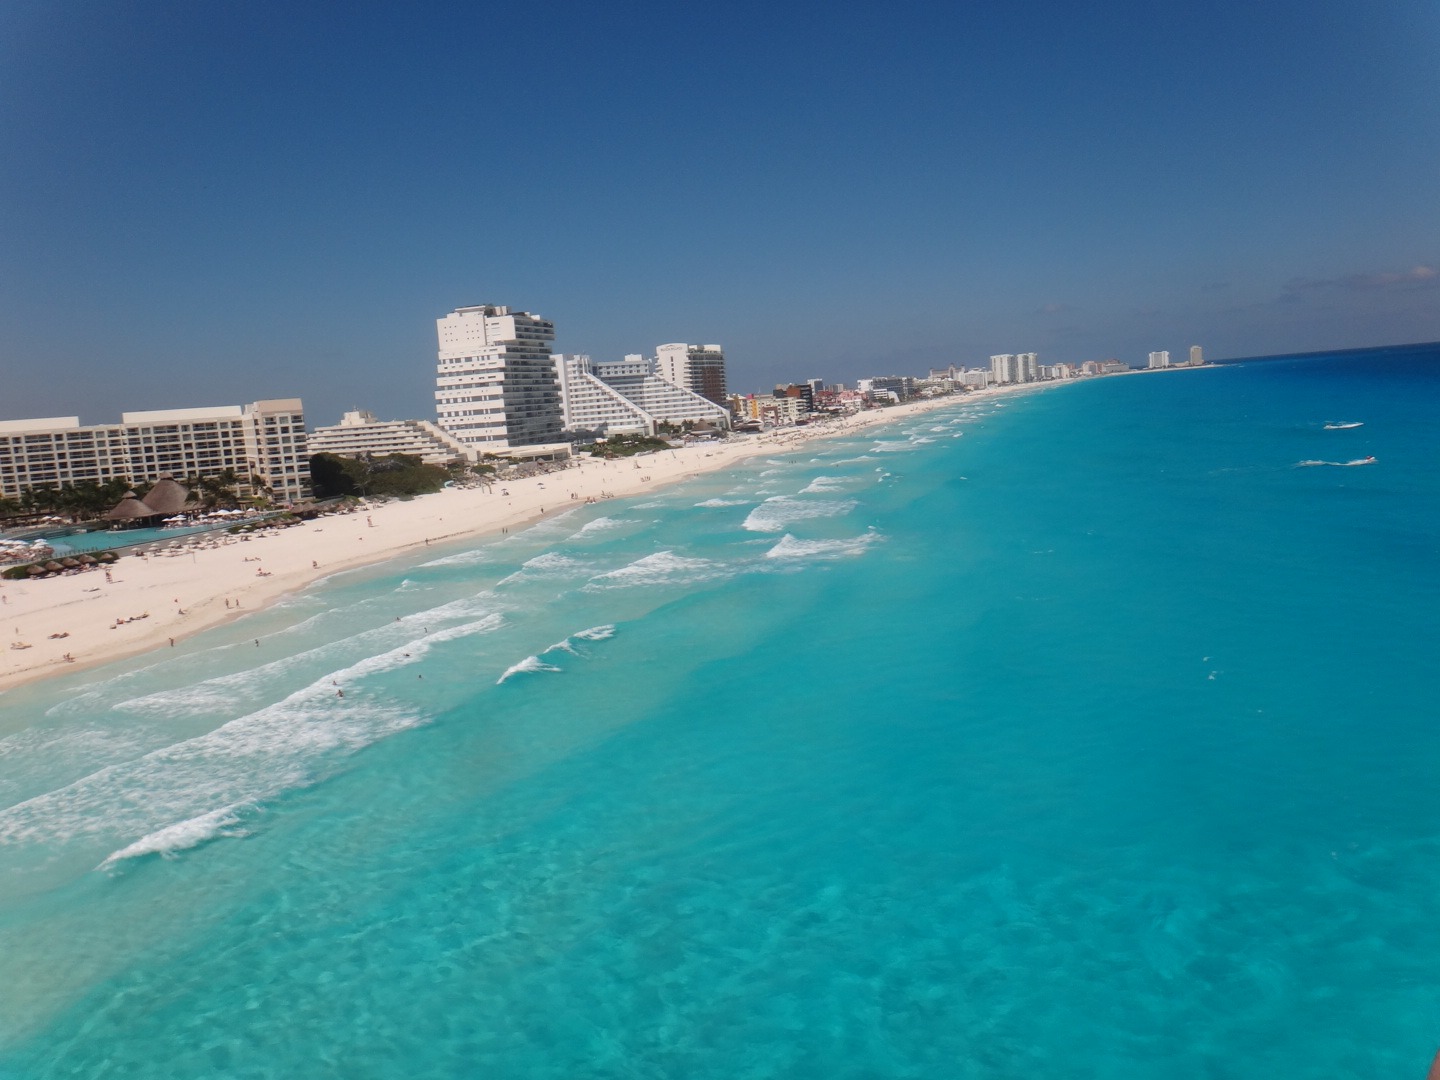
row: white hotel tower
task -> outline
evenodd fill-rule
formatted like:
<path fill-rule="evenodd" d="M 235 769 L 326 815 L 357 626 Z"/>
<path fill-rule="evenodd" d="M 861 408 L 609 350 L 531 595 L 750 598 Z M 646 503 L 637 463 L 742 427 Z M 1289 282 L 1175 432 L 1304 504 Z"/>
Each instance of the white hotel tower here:
<path fill-rule="evenodd" d="M 438 350 L 436 402 L 438 425 L 478 452 L 490 452 L 511 447 L 560 442 L 562 426 L 561 402 L 550 346 L 556 336 L 551 322 L 527 312 L 512 311 L 505 306 L 481 305 L 459 308 L 437 321 Z"/>

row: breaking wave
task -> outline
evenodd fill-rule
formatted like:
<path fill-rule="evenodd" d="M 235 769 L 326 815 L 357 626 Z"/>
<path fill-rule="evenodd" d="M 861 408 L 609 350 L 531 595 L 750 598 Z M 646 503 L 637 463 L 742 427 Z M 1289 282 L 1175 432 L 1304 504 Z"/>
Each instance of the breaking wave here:
<path fill-rule="evenodd" d="M 503 684 L 514 675 L 528 673 L 553 672 L 560 672 L 561 668 L 546 663 L 537 656 L 532 655 L 506 669 L 497 681 L 497 685 Z"/>
<path fill-rule="evenodd" d="M 599 591 L 609 588 L 657 585 L 684 584 L 703 581 L 724 574 L 724 570 L 711 560 L 679 556 L 670 551 L 660 551 L 639 559 L 620 569 L 596 576 L 582 591 Z"/>
<path fill-rule="evenodd" d="M 111 869 L 123 861 L 154 854 L 166 858 L 174 858 L 179 852 L 191 849 L 215 839 L 244 837 L 250 834 L 243 826 L 236 806 L 228 806 L 162 828 L 150 833 L 133 843 L 110 854 L 96 869 L 103 871 Z"/>
<path fill-rule="evenodd" d="M 817 494 L 832 493 L 843 490 L 848 482 L 843 477 L 825 476 L 817 476 L 805 488 L 801 489 L 800 494 Z"/>
<path fill-rule="evenodd" d="M 879 533 L 869 532 L 856 537 L 841 539 L 817 540 L 801 540 L 787 533 L 766 553 L 766 558 L 788 560 L 841 558 L 861 555 L 874 543 L 882 539 Z"/>
<path fill-rule="evenodd" d="M 776 496 L 767 499 L 750 513 L 742 524 L 749 531 L 778 532 L 800 520 L 844 516 L 858 505 L 854 500 L 802 500 L 784 496 Z"/>

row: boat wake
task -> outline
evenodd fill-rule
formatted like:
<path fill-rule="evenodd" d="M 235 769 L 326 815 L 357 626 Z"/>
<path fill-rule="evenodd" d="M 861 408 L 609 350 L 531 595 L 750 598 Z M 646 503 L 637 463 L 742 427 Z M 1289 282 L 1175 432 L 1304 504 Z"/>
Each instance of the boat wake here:
<path fill-rule="evenodd" d="M 1313 467 L 1317 466 L 1348 467 L 1371 465 L 1378 463 L 1378 459 L 1373 456 L 1343 462 L 1322 460 L 1304 460 L 1297 463 L 1297 467 Z"/>
<path fill-rule="evenodd" d="M 1363 427 L 1363 422 L 1328 422 L 1324 424 L 1324 430 L 1345 430 Z"/>

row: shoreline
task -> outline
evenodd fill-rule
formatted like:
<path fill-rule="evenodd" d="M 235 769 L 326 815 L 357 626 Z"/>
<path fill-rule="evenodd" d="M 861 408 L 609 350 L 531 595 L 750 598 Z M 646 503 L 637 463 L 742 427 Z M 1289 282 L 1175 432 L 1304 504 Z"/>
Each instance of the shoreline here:
<path fill-rule="evenodd" d="M 451 489 L 350 513 L 322 517 L 252 540 L 170 556 L 126 556 L 110 567 L 111 581 L 99 570 L 67 577 L 0 582 L 0 620 L 7 646 L 0 654 L 0 694 L 20 686 L 170 647 L 206 630 L 257 611 L 328 576 L 377 564 L 429 546 L 469 538 L 477 539 L 539 522 L 546 514 L 586 505 L 588 499 L 627 498 L 735 465 L 757 455 L 795 447 L 965 402 L 1071 385 L 1073 381 L 1005 386 L 873 410 L 803 428 L 783 428 L 750 438 L 693 446 L 611 461 L 588 460 L 564 471 L 479 488 Z M 14 641 L 29 643 L 30 649 L 9 648 Z"/>

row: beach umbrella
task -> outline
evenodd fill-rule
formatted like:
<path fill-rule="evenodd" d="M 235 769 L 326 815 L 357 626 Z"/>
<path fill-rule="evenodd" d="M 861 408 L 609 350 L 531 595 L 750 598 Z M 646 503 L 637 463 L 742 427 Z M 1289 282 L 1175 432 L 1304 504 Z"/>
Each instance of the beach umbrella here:
<path fill-rule="evenodd" d="M 45 570 L 53 572 L 65 569 L 61 563 L 53 560 L 45 564 Z"/>
<path fill-rule="evenodd" d="M 79 562 L 86 565 L 94 565 L 98 560 L 93 556 L 88 554 L 84 554 L 79 557 Z"/>
<path fill-rule="evenodd" d="M 27 568 L 27 573 L 32 576 L 39 576 L 44 574 L 45 572 L 44 568 L 38 565 L 32 565 Z"/>
<path fill-rule="evenodd" d="M 81 565 L 79 561 L 72 557 L 66 557 L 61 560 L 63 566 L 67 568 L 76 568 Z"/>
<path fill-rule="evenodd" d="M 96 557 L 98 561 L 110 563 L 116 561 L 117 557 L 114 552 L 106 551 L 99 553 Z"/>

